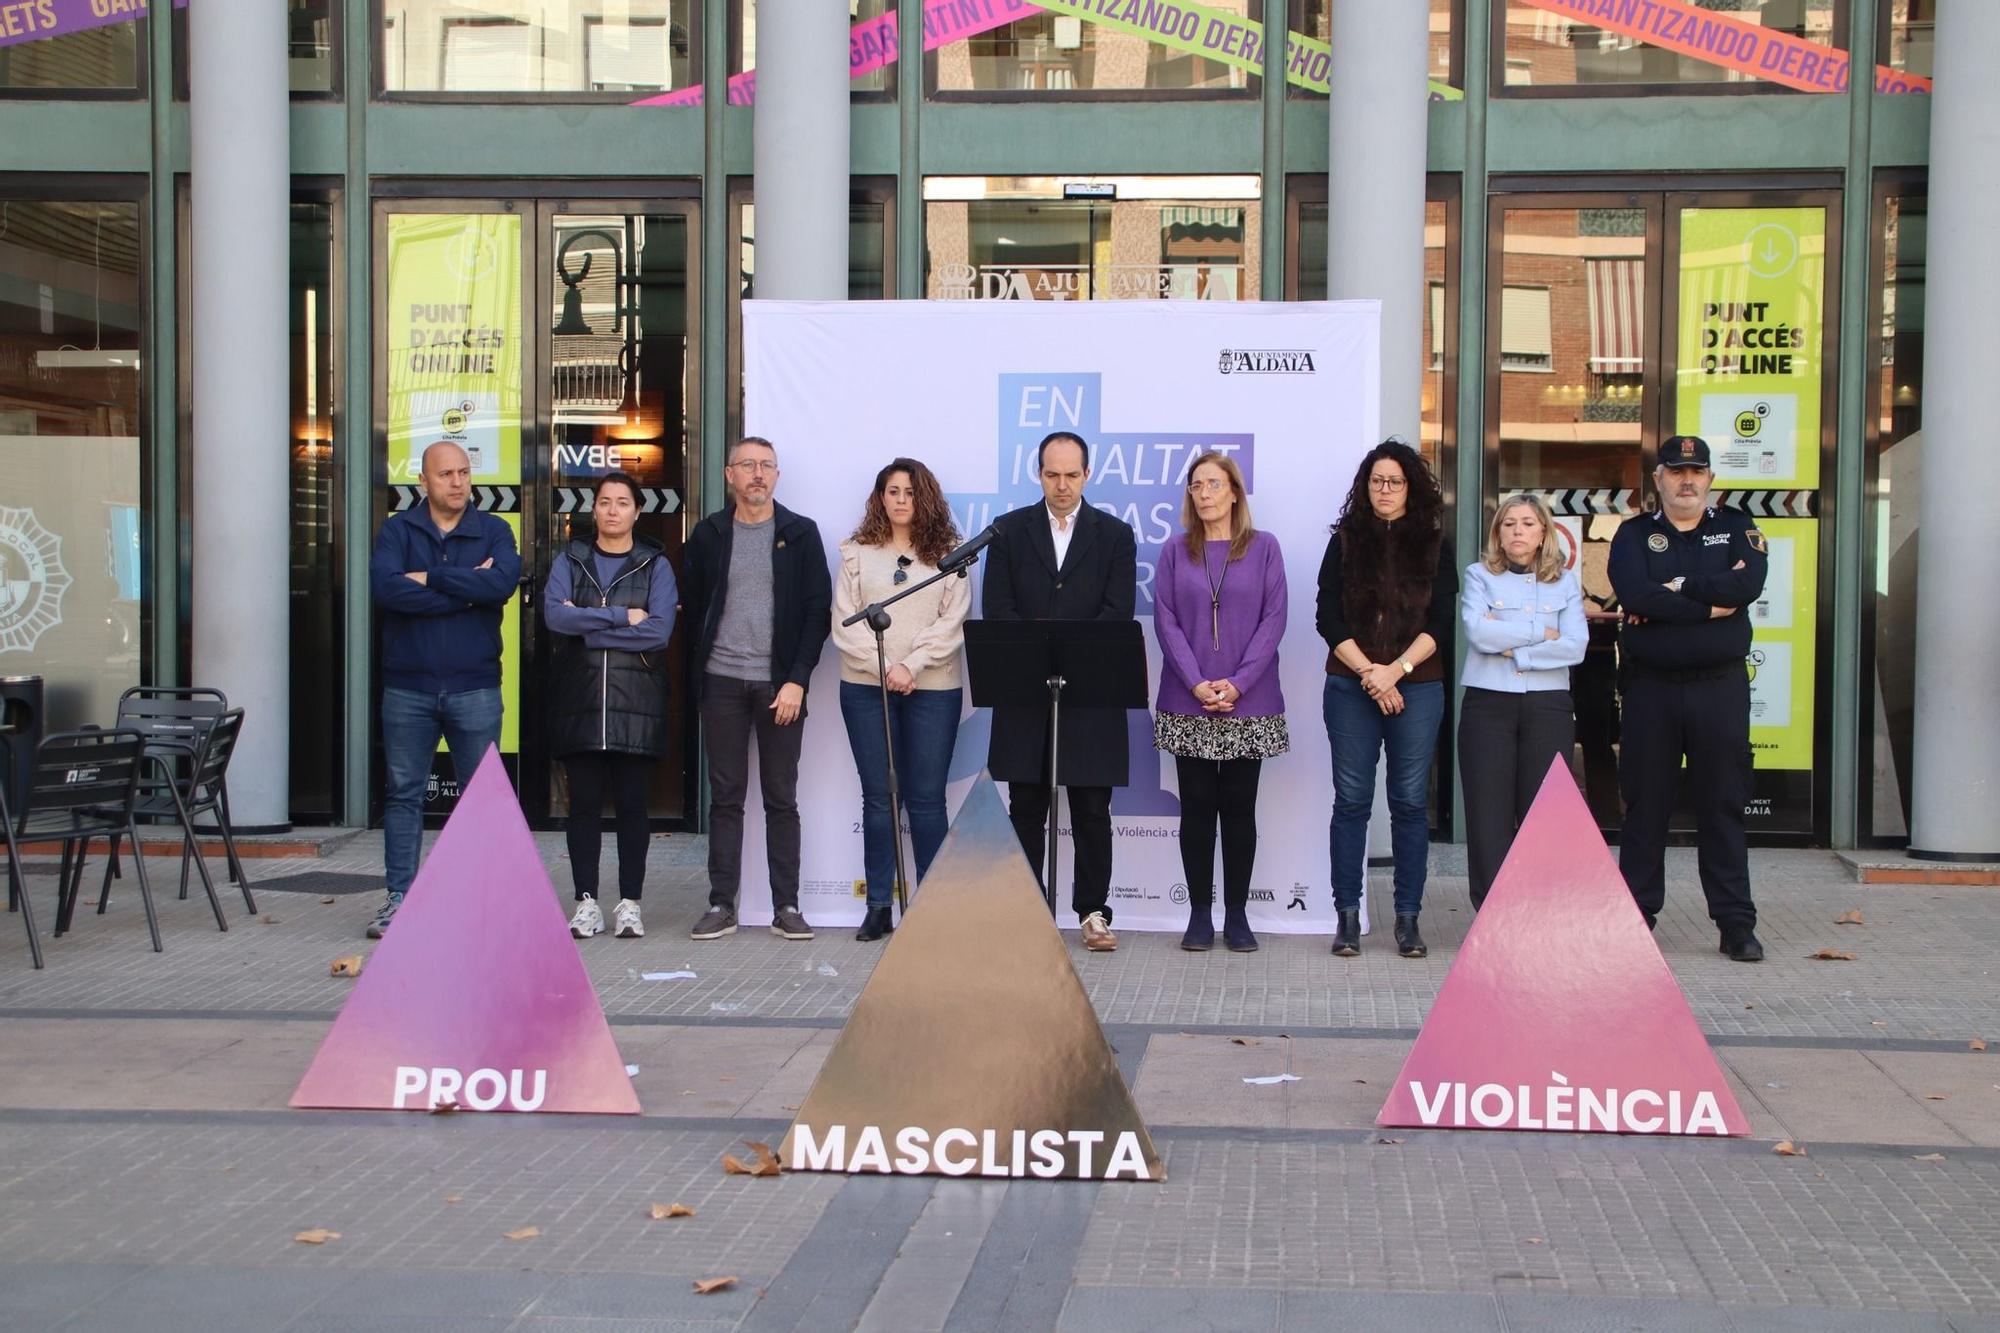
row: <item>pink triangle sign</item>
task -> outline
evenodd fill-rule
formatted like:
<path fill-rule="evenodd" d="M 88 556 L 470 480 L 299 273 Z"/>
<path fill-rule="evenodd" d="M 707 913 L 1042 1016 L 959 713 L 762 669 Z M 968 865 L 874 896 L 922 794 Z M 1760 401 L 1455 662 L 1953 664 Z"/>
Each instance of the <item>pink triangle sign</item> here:
<path fill-rule="evenodd" d="M 640 1106 L 498 753 L 489 747 L 384 938 L 376 948 L 291 1100 L 292 1107 L 430 1110 L 444 1102 L 460 1109 L 638 1114 Z"/>
<path fill-rule="evenodd" d="M 1387 1126 L 1746 1136 L 1749 1126 L 1561 757 L 1552 765 L 1376 1122 Z"/>

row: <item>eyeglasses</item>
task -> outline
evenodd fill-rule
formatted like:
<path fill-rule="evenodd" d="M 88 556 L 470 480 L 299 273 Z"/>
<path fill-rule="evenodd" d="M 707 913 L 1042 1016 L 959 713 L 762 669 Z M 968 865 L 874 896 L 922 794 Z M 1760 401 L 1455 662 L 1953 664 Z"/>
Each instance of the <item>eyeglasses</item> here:
<path fill-rule="evenodd" d="M 729 468 L 742 472 L 757 474 L 768 472 L 774 474 L 778 473 L 778 466 L 775 460 L 745 459 L 728 464 Z"/>
<path fill-rule="evenodd" d="M 899 555 L 896 560 L 897 567 L 892 576 L 892 584 L 900 585 L 907 581 L 910 576 L 908 570 L 914 562 L 912 556 L 906 555 Z"/>
<path fill-rule="evenodd" d="M 1407 479 L 1400 477 L 1378 476 L 1370 476 L 1369 481 L 1369 486 L 1374 489 L 1389 492 L 1402 491 L 1408 484 Z"/>
<path fill-rule="evenodd" d="M 1212 478 L 1204 481 L 1199 480 L 1189 482 L 1187 488 L 1189 493 L 1196 496 L 1218 494 L 1225 490 L 1230 489 L 1230 483 L 1224 479 Z"/>

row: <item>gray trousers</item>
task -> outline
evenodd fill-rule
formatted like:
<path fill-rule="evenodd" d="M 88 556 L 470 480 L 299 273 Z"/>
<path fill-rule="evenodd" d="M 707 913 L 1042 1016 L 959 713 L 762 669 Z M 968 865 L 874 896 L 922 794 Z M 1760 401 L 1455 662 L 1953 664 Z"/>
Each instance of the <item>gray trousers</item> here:
<path fill-rule="evenodd" d="M 735 911 L 741 878 L 744 801 L 747 793 L 750 745 L 754 736 L 758 756 L 773 907 L 796 909 L 798 903 L 801 845 L 797 784 L 806 709 L 788 726 L 777 726 L 771 708 L 776 691 L 768 681 L 746 681 L 709 673 L 705 678 L 699 711 L 706 739 L 710 791 L 708 863 L 711 905 Z"/>

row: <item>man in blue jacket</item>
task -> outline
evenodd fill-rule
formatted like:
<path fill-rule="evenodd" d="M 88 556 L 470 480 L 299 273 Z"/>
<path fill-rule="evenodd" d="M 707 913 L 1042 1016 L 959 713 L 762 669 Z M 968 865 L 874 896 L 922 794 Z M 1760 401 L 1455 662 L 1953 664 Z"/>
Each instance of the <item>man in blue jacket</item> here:
<path fill-rule="evenodd" d="M 439 739 L 446 742 L 462 789 L 500 732 L 503 709 L 500 682 L 502 612 L 518 588 L 521 566 L 511 528 L 505 521 L 469 506 L 471 467 L 467 453 L 456 444 L 440 440 L 424 450 L 421 470 L 426 503 L 390 517 L 378 532 L 371 556 L 371 586 L 379 617 L 382 648 L 381 728 L 387 776 L 384 806 L 386 901 L 367 928 L 367 937 L 381 939 L 415 877 L 421 849 L 423 798 Z"/>

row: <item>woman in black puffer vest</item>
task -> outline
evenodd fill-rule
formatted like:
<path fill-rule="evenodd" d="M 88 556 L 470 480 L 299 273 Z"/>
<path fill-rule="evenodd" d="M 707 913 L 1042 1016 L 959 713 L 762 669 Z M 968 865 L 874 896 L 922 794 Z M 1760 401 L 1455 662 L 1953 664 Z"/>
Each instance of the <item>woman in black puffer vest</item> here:
<path fill-rule="evenodd" d="M 556 558 L 543 593 L 544 618 L 556 642 L 549 691 L 551 753 L 565 762 L 569 792 L 566 832 L 576 899 L 570 930 L 579 939 L 602 933 L 606 926 L 597 902 L 604 797 L 608 788 L 616 810 L 620 895 L 612 926 L 620 938 L 638 938 L 644 933 L 639 907 L 649 838 L 647 810 L 651 771 L 667 752 L 668 673 L 665 652 L 675 620 L 677 586 L 671 567 L 659 545 L 634 536 L 640 487 L 630 475 L 613 471 L 597 481 L 593 504 L 596 541 L 575 540 Z"/>

